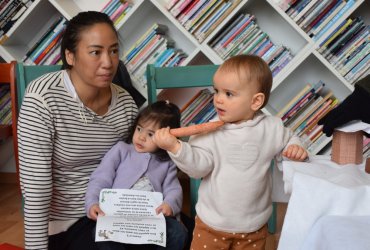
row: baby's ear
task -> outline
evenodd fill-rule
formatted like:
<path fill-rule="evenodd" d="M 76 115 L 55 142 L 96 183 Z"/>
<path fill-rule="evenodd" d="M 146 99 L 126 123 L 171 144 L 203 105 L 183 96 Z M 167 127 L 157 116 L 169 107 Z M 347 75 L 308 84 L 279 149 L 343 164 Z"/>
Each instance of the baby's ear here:
<path fill-rule="evenodd" d="M 262 106 L 264 104 L 265 96 L 263 93 L 259 92 L 260 93 L 255 94 L 252 99 L 251 109 L 255 111 L 258 111 Z"/>

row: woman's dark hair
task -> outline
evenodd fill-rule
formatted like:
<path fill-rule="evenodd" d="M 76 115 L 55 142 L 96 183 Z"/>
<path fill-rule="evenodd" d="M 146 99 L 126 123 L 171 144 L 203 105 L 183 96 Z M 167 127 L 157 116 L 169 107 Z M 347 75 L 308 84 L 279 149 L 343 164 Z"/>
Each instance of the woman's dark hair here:
<path fill-rule="evenodd" d="M 63 69 L 70 69 L 73 67 L 68 64 L 66 59 L 65 52 L 66 49 L 75 54 L 77 45 L 80 39 L 81 32 L 90 27 L 96 24 L 103 23 L 108 24 L 112 28 L 118 39 L 118 34 L 114 24 L 107 14 L 95 11 L 88 11 L 84 12 L 80 12 L 69 21 L 63 35 L 61 43 L 61 56 L 63 64 Z"/>
<path fill-rule="evenodd" d="M 126 140 L 127 143 L 132 143 L 133 136 L 136 128 L 139 123 L 144 123 L 148 121 L 154 122 L 154 123 L 158 124 L 160 128 L 170 127 L 171 128 L 176 128 L 180 127 L 180 123 L 181 115 L 179 108 L 174 104 L 167 101 L 157 101 L 141 110 L 135 120 L 128 136 Z M 170 159 L 168 153 L 164 150 L 159 148 L 154 154 L 162 161 L 166 161 Z"/>

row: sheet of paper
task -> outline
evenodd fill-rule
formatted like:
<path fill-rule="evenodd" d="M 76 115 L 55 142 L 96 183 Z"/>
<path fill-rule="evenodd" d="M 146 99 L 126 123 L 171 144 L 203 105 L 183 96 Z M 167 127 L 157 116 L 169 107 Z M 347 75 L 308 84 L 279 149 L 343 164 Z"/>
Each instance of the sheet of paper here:
<path fill-rule="evenodd" d="M 154 244 L 166 247 L 166 225 L 164 216 L 161 214 L 157 215 L 155 209 L 162 203 L 163 199 L 162 193 L 156 192 L 152 192 L 124 189 L 103 189 L 100 193 L 99 203 L 100 207 L 104 212 L 106 216 L 99 216 L 97 221 L 96 230 L 96 241 L 114 241 L 123 243 L 138 244 Z"/>
<path fill-rule="evenodd" d="M 352 132 L 363 131 L 367 133 L 370 133 L 370 124 L 362 122 L 358 120 L 354 120 L 354 121 L 349 122 L 345 124 L 344 125 L 337 128 L 336 129 L 343 132 Z"/>

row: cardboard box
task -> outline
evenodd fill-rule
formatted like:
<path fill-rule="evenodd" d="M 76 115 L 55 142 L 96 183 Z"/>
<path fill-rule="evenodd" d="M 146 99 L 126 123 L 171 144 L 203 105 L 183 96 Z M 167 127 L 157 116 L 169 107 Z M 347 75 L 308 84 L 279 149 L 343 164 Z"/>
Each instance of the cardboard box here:
<path fill-rule="evenodd" d="M 363 160 L 363 131 L 351 132 L 334 131 L 333 135 L 331 160 L 341 165 L 348 164 L 361 164 Z"/>

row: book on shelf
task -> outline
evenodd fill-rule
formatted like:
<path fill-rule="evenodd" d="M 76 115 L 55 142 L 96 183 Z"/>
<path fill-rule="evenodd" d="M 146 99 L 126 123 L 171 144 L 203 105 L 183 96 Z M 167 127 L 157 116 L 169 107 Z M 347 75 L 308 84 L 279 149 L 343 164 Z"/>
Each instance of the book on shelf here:
<path fill-rule="evenodd" d="M 295 95 L 284 107 L 280 109 L 280 111 L 275 115 L 278 117 L 282 118 L 290 109 L 294 107 L 294 106 L 303 96 L 309 92 L 312 87 L 310 84 L 306 84 L 300 91 L 300 92 Z"/>
<path fill-rule="evenodd" d="M 360 29 L 364 27 L 364 22 L 358 17 L 354 19 L 348 19 L 345 26 L 344 24 L 338 31 L 335 37 L 328 42 L 327 41 L 325 49 L 322 52 L 323 56 L 327 57 L 326 56 L 328 51 L 330 51 L 334 48 L 339 44 L 342 43 L 351 38 L 351 36 L 355 34 L 360 31 Z"/>
<path fill-rule="evenodd" d="M 248 40 L 252 37 L 254 33 L 252 32 L 256 31 L 257 33 L 257 30 L 258 26 L 256 25 L 254 21 L 251 21 L 243 31 L 237 36 L 235 40 L 234 40 L 222 50 L 220 56 L 224 59 L 228 58 L 233 55 L 236 55 L 240 50 L 244 42 L 248 42 Z"/>
<path fill-rule="evenodd" d="M 253 40 L 261 34 L 263 33 L 259 28 L 257 24 L 253 23 L 246 32 L 242 39 L 241 39 L 239 43 L 235 43 L 228 53 L 228 51 L 227 51 L 224 53 L 223 58 L 226 59 L 226 58 L 240 54 L 243 50 L 253 42 Z"/>
<path fill-rule="evenodd" d="M 293 20 L 294 22 L 298 22 L 310 9 L 314 7 L 314 5 L 318 3 L 318 0 L 312 0 L 308 2 L 307 3 L 304 8 L 299 11 L 294 17 Z"/>
<path fill-rule="evenodd" d="M 212 13 L 209 16 L 209 17 L 196 31 L 194 30 L 191 31 L 197 39 L 201 42 L 206 38 L 205 32 L 206 33 L 210 28 L 211 30 L 212 25 L 217 22 L 220 22 L 220 18 L 224 11 L 232 4 L 229 2 L 226 3 L 222 1 L 218 1 L 218 4 L 212 9 Z"/>
<path fill-rule="evenodd" d="M 221 49 L 225 49 L 242 31 L 254 20 L 254 16 L 251 16 L 248 14 L 241 20 L 240 25 L 237 26 L 236 29 L 230 32 L 231 33 L 229 37 L 223 42 L 220 44 L 221 48 Z"/>
<path fill-rule="evenodd" d="M 347 19 L 349 20 L 344 20 L 330 35 L 326 37 L 326 38 L 319 46 L 318 52 L 323 53 L 326 49 L 329 44 L 343 32 L 346 28 L 347 27 L 351 24 L 353 20 L 351 19 Z"/>
<path fill-rule="evenodd" d="M 215 14 L 215 21 L 199 36 L 198 40 L 201 42 L 209 36 L 220 24 L 225 18 L 226 17 L 238 6 L 241 1 L 242 0 L 235 0 L 231 1 L 232 0 L 229 1 L 224 3 Z"/>
<path fill-rule="evenodd" d="M 290 125 L 291 129 L 297 133 L 301 131 L 307 126 L 311 119 L 311 118 L 316 116 L 318 111 L 322 108 L 325 103 L 332 98 L 334 98 L 333 93 L 330 91 L 324 95 L 317 98 L 317 101 L 313 102 L 311 106 L 309 107 L 307 112 L 304 112 L 304 115 L 297 117 L 296 121 L 295 121 Z"/>
<path fill-rule="evenodd" d="M 195 10 L 193 14 L 184 22 L 184 26 L 188 31 L 192 29 L 194 26 L 195 25 L 200 22 L 211 8 L 217 1 L 218 0 L 212 0 L 208 1 L 201 1 L 195 6 L 194 7 Z"/>
<path fill-rule="evenodd" d="M 198 12 L 196 16 L 195 16 L 190 20 L 188 20 L 188 27 L 189 27 L 188 31 L 193 34 L 194 34 L 194 32 L 204 25 L 207 20 L 214 14 L 214 12 L 222 2 L 220 1 L 215 0 L 211 0 L 211 1 L 206 3 L 202 9 Z"/>
<path fill-rule="evenodd" d="M 336 5 L 337 1 L 337 0 L 331 0 L 329 4 L 311 21 L 304 29 L 304 31 L 310 35 L 311 30 L 315 27 L 319 25 L 320 23 L 325 17 L 333 8 Z"/>
<path fill-rule="evenodd" d="M 318 1 L 318 3 L 305 15 L 303 20 L 299 23 L 299 26 L 303 29 L 305 29 L 320 13 L 324 9 L 329 5 L 331 0 L 324 0 L 322 1 Z"/>
<path fill-rule="evenodd" d="M 167 10 L 171 10 L 171 8 L 180 0 L 168 0 L 166 5 L 165 6 Z"/>
<path fill-rule="evenodd" d="M 193 15 L 196 10 L 195 7 L 200 0 L 194 0 L 185 8 L 183 12 L 181 12 L 177 19 L 182 25 Z"/>
<path fill-rule="evenodd" d="M 348 41 L 365 27 L 364 23 L 361 19 L 361 21 L 355 21 L 352 25 L 348 26 L 346 30 L 334 41 L 328 45 L 327 49 L 323 54 L 324 57 L 327 57 L 328 55 L 337 53 Z"/>
<path fill-rule="evenodd" d="M 54 48 L 58 48 L 59 40 L 60 42 L 63 34 L 63 32 L 62 32 L 58 34 L 39 55 L 35 58 L 34 62 L 36 65 L 41 64 L 41 62 Z"/>
<path fill-rule="evenodd" d="M 335 3 L 335 4 L 323 17 L 308 33 L 309 36 L 312 37 L 316 36 L 318 32 L 319 32 L 333 19 L 335 15 L 337 15 L 340 10 L 345 6 L 346 2 L 344 0 L 340 0 Z"/>
<path fill-rule="evenodd" d="M 219 46 L 223 39 L 224 40 L 228 38 L 225 38 L 239 23 L 244 17 L 244 14 L 240 14 L 242 15 L 239 15 L 230 22 L 228 26 L 227 24 L 227 28 L 223 29 L 220 33 L 215 36 L 215 38 L 210 41 L 209 46 L 215 48 Z"/>
<path fill-rule="evenodd" d="M 162 24 L 154 23 L 127 51 L 125 55 L 124 54 L 125 61 L 124 59 L 125 64 L 134 57 L 137 52 L 144 46 L 147 44 L 148 40 L 152 38 L 154 36 L 160 34 L 164 35 L 168 30 L 167 26 Z"/>
<path fill-rule="evenodd" d="M 308 3 L 310 3 L 311 0 L 301 0 L 303 1 L 299 1 L 295 2 L 287 11 L 284 12 L 293 19 L 300 13 L 298 12 L 300 12 L 305 8 Z"/>
<path fill-rule="evenodd" d="M 335 66 L 340 63 L 358 48 L 360 47 L 368 41 L 369 32 L 370 26 L 366 26 L 347 42 L 336 54 L 332 54 L 327 57 L 327 60 L 334 66 Z"/>
<path fill-rule="evenodd" d="M 294 105 L 289 108 L 281 118 L 284 123 L 286 122 L 295 115 L 295 113 L 305 105 L 310 99 L 314 98 L 316 94 L 317 94 L 322 90 L 325 85 L 325 83 L 321 81 L 320 81 L 313 86 L 302 96 L 294 103 Z"/>
<path fill-rule="evenodd" d="M 188 31 L 193 34 L 196 38 L 199 36 L 199 30 L 202 30 L 208 25 L 208 21 L 210 21 L 215 13 L 216 11 L 222 3 L 222 1 L 218 1 L 216 0 L 215 3 L 216 4 L 211 4 L 205 13 L 200 19 L 200 20 L 193 25 Z"/>
<path fill-rule="evenodd" d="M 175 17 L 177 17 L 186 7 L 188 5 L 193 1 L 191 0 L 181 0 L 179 1 L 170 9 L 170 13 Z"/>
<path fill-rule="evenodd" d="M 343 8 L 326 24 L 321 31 L 316 34 L 313 38 L 315 39 L 313 40 L 317 40 L 329 30 L 344 14 L 355 4 L 355 1 L 353 0 L 348 0 L 345 4 Z"/>
<path fill-rule="evenodd" d="M 46 48 L 55 38 L 65 30 L 67 22 L 64 18 L 60 18 L 58 23 L 52 31 L 47 33 L 47 35 L 42 37 L 43 39 L 44 40 L 39 40 L 38 45 L 29 55 L 25 58 L 24 63 L 29 64 L 35 64 L 34 62 L 36 59 Z"/>

